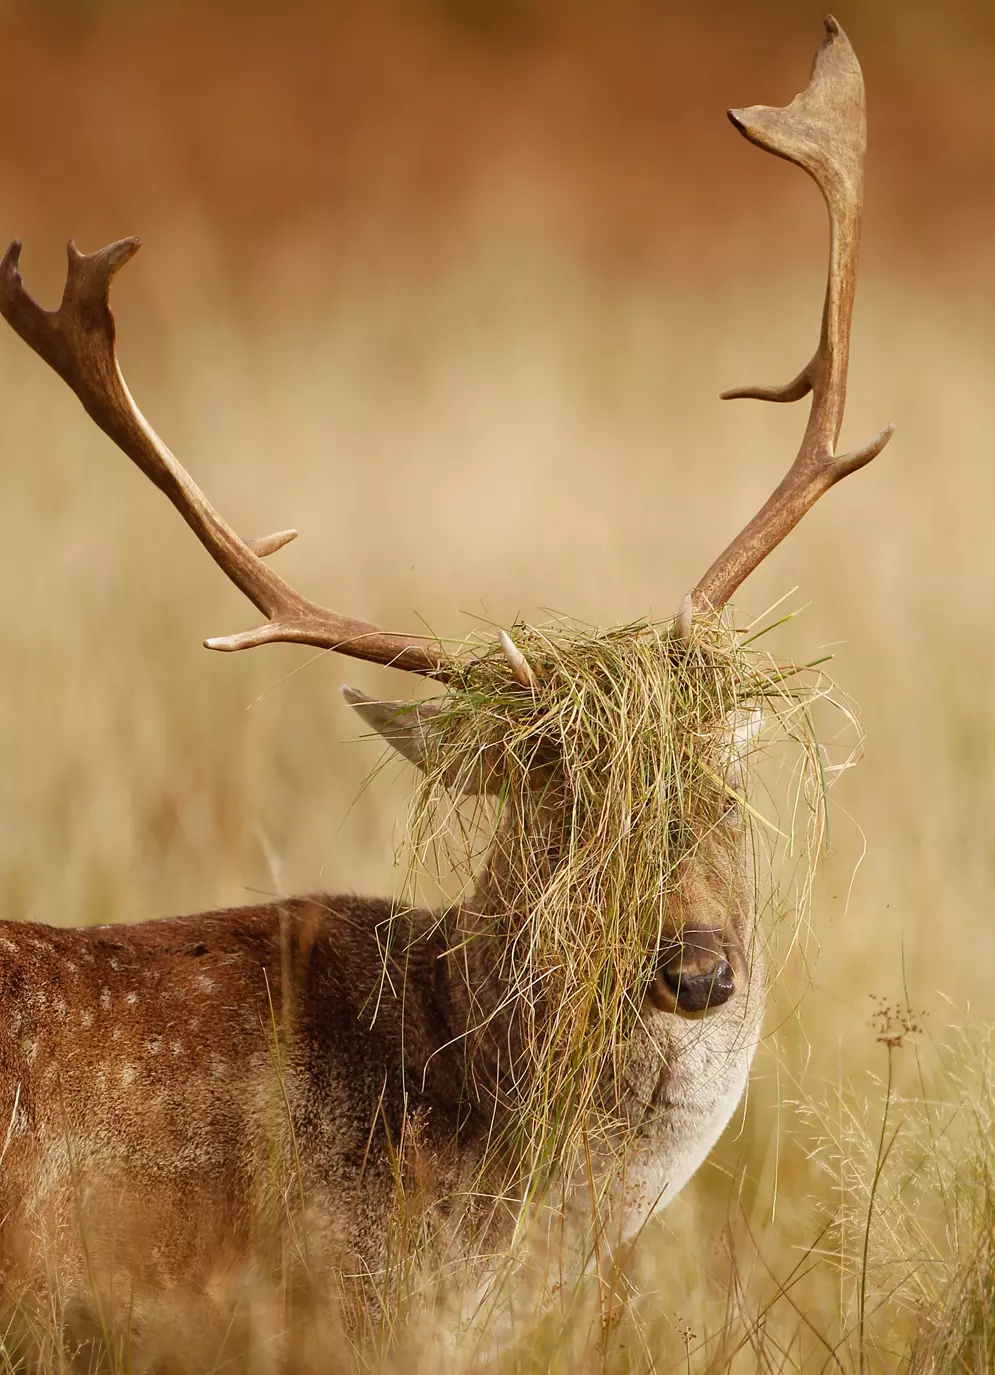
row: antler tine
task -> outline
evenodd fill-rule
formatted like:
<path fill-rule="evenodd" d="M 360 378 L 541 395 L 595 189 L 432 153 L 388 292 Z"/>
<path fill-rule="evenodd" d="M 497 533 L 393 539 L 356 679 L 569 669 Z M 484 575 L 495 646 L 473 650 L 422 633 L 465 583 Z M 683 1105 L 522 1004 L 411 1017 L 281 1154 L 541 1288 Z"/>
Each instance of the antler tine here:
<path fill-rule="evenodd" d="M 515 643 L 511 637 L 504 629 L 499 629 L 498 636 L 500 646 L 514 678 L 519 685 L 534 692 L 537 685 L 537 680 L 534 672 L 525 655 Z"/>
<path fill-rule="evenodd" d="M 729 119 L 744 136 L 758 146 L 803 168 L 815 181 L 824 195 L 830 218 L 830 259 L 820 341 L 813 359 L 792 382 L 780 387 L 746 387 L 723 392 L 723 399 L 750 398 L 779 402 L 795 401 L 812 392 L 812 406 L 799 452 L 786 476 L 754 518 L 714 562 L 693 590 L 693 607 L 696 612 L 723 607 L 744 580 L 784 538 L 825 491 L 842 478 L 864 466 L 883 449 L 893 433 L 890 425 L 862 449 L 843 455 L 835 453 L 845 405 L 850 330 L 857 269 L 866 132 L 863 78 L 848 38 L 832 16 L 825 19 L 826 36 L 815 57 L 809 86 L 784 109 L 761 106 L 729 111 Z"/>
<path fill-rule="evenodd" d="M 93 420 L 170 500 L 222 570 L 268 620 L 266 624 L 240 634 L 205 641 L 209 648 L 230 651 L 278 641 L 306 644 L 430 676 L 444 676 L 446 655 L 441 646 L 421 637 L 396 634 L 330 610 L 306 599 L 261 561 L 295 537 L 296 531 L 282 531 L 255 541 L 244 541 L 227 525 L 145 419 L 130 394 L 116 358 L 114 321 L 108 299 L 113 276 L 137 253 L 141 240 L 129 237 L 91 254 L 80 254 L 72 240 L 68 245 L 68 272 L 62 303 L 54 313 L 42 309 L 25 290 L 18 270 L 21 242 L 12 242 L 0 266 L 0 312 L 21 338 L 65 380 Z"/>

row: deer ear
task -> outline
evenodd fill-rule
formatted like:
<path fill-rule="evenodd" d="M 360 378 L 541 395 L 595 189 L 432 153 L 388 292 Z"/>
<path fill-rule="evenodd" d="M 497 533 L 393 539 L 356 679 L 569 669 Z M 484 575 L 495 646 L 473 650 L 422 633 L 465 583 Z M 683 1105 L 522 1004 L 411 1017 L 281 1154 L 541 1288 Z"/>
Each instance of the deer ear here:
<path fill-rule="evenodd" d="M 763 729 L 763 713 L 759 706 L 746 709 L 739 709 L 729 712 L 726 717 L 726 723 L 729 730 L 729 751 L 726 769 L 726 782 L 735 792 L 741 792 L 745 782 L 745 763 L 752 743 Z"/>
<path fill-rule="evenodd" d="M 426 737 L 426 725 L 438 712 L 430 703 L 410 703 L 374 700 L 356 688 L 344 684 L 341 690 L 345 701 L 354 708 L 363 720 L 377 732 L 399 753 L 411 763 L 424 770 L 427 764 L 428 744 Z"/>
<path fill-rule="evenodd" d="M 750 744 L 760 733 L 763 727 L 763 715 L 761 707 L 755 706 L 748 709 L 738 709 L 728 713 L 726 719 L 732 735 L 732 749 L 734 757 L 742 757 Z"/>
<path fill-rule="evenodd" d="M 356 688 L 346 685 L 341 688 L 344 699 L 356 710 L 363 720 L 385 739 L 402 756 L 423 771 L 428 767 L 431 722 L 438 716 L 438 707 L 429 700 L 418 703 L 373 700 Z M 491 748 L 486 748 L 471 759 L 453 761 L 442 774 L 446 787 L 469 796 L 499 792 L 501 777 L 499 752 Z"/>

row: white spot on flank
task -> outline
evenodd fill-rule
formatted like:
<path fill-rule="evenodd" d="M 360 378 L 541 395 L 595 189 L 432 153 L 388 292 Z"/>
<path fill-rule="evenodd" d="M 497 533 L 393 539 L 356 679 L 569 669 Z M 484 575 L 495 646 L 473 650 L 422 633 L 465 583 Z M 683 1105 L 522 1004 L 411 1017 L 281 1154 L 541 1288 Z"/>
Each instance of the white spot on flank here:
<path fill-rule="evenodd" d="M 86 1009 L 81 1012 L 80 1016 L 81 1024 L 85 1027 L 91 1027 L 94 1019 L 93 1014 L 90 1010 Z"/>
<path fill-rule="evenodd" d="M 111 1004 L 111 997 L 110 990 L 105 987 L 101 990 L 100 999 L 100 1005 L 103 1010 L 106 1011 L 110 1010 Z"/>
<path fill-rule="evenodd" d="M 25 1039 L 22 1043 L 21 1049 L 25 1059 L 29 1065 L 33 1064 L 37 1056 L 38 1050 L 38 1040 Z"/>
<path fill-rule="evenodd" d="M 12 1110 L 3 1145 L 0 1151 L 0 1164 L 6 1154 L 14 1134 L 23 1134 L 27 1126 L 26 1115 L 19 1106 L 21 1091 L 21 1085 L 19 1081 L 15 1090 Z"/>
<path fill-rule="evenodd" d="M 171 1051 L 174 1057 L 178 1057 L 182 1053 L 183 1049 L 182 1041 L 174 1041 L 170 1043 Z"/>
<path fill-rule="evenodd" d="M 135 1005 L 138 1001 L 138 996 L 134 991 L 127 994 L 125 1001 L 130 1005 Z"/>
<path fill-rule="evenodd" d="M 122 1038 L 122 1033 L 120 1027 L 113 1027 L 111 1035 L 111 1039 L 115 1042 L 119 1042 Z"/>
<path fill-rule="evenodd" d="M 214 1055 L 211 1060 L 211 1071 L 214 1078 L 224 1078 L 227 1074 L 227 1064 L 221 1057 Z"/>
<path fill-rule="evenodd" d="M 34 997 L 34 1002 L 40 1009 L 44 1009 L 47 1004 L 47 993 L 42 987 L 36 990 Z"/>
<path fill-rule="evenodd" d="M 18 946 L 12 941 L 5 937 L 0 939 L 0 945 L 10 952 L 16 954 L 18 951 Z"/>
<path fill-rule="evenodd" d="M 55 1012 L 60 1018 L 64 1018 L 67 1012 L 67 1005 L 65 1001 L 61 996 L 57 995 L 54 1000 L 53 1004 Z"/>
<path fill-rule="evenodd" d="M 121 966 L 120 962 L 116 957 L 112 957 L 109 962 L 111 968 L 115 971 L 121 971 Z"/>
<path fill-rule="evenodd" d="M 198 984 L 202 990 L 209 993 L 214 991 L 216 984 L 208 975 L 201 973 L 197 979 Z"/>
<path fill-rule="evenodd" d="M 121 1075 L 122 1085 L 127 1088 L 133 1083 L 135 1076 L 135 1068 L 129 1064 L 122 1066 Z"/>
<path fill-rule="evenodd" d="M 159 1054 L 162 1047 L 162 1043 L 161 1039 L 157 1038 L 145 1042 L 144 1047 L 147 1054 L 154 1056 Z"/>

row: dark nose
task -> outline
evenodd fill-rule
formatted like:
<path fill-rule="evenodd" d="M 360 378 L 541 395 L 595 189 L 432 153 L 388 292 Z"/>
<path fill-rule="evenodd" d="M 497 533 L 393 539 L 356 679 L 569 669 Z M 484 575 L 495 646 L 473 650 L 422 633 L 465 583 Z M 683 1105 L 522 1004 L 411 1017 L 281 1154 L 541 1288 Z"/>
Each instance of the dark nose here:
<path fill-rule="evenodd" d="M 724 959 L 719 959 L 709 971 L 702 973 L 682 968 L 680 960 L 675 960 L 672 966 L 666 967 L 661 971 L 663 979 L 675 998 L 677 1007 L 684 1012 L 700 1013 L 724 1004 L 735 992 L 735 979 L 729 963 Z"/>

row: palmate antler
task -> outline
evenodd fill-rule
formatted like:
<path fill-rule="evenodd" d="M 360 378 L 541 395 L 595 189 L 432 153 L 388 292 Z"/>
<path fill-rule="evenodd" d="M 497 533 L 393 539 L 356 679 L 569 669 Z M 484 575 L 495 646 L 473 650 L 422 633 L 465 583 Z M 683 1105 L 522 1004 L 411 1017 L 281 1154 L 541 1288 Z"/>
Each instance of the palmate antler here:
<path fill-rule="evenodd" d="M 792 382 L 780 387 L 745 387 L 723 392 L 723 399 L 750 398 L 779 402 L 795 401 L 812 392 L 812 404 L 801 447 L 789 471 L 762 508 L 708 569 L 678 613 L 678 632 L 689 633 L 691 613 L 721 609 L 747 577 L 786 536 L 823 493 L 842 478 L 864 466 L 884 448 L 893 433 L 890 425 L 864 447 L 841 456 L 835 453 L 845 405 L 850 333 L 858 257 L 866 131 L 863 76 L 848 38 L 832 16 L 825 19 L 826 36 L 815 57 L 809 86 L 785 108 L 758 106 L 728 112 L 731 121 L 752 143 L 803 168 L 815 181 L 824 195 L 830 218 L 830 261 L 820 340 L 813 358 Z"/>
<path fill-rule="evenodd" d="M 0 265 L 0 312 L 24 341 L 60 374 L 99 426 L 169 498 L 222 570 L 267 619 L 265 624 L 242 633 L 206 640 L 208 648 L 231 651 L 277 641 L 307 644 L 437 678 L 448 677 L 446 650 L 428 637 L 401 634 L 334 612 L 305 598 L 262 561 L 296 536 L 296 530 L 282 531 L 259 540 L 244 541 L 224 521 L 142 415 L 131 396 L 118 365 L 109 293 L 112 278 L 140 247 L 132 237 L 85 256 L 70 241 L 66 288 L 58 311 L 44 311 L 24 289 L 18 269 L 21 244 L 14 240 Z M 688 638 L 694 614 L 718 610 L 827 489 L 877 456 L 892 435 L 890 426 L 862 449 L 841 456 L 834 453 L 844 411 L 850 333 L 859 239 L 865 131 L 863 79 L 849 40 L 830 16 L 808 87 L 785 109 L 758 106 L 729 112 L 732 122 L 753 143 L 804 168 L 821 188 L 829 210 L 831 235 L 829 271 L 820 342 L 813 358 L 792 382 L 782 387 L 751 387 L 725 392 L 724 396 L 792 402 L 812 392 L 812 406 L 801 446 L 792 467 L 763 507 L 711 566 L 682 604 L 675 621 L 676 634 Z M 536 676 L 521 652 L 502 631 L 501 644 L 514 677 L 523 688 L 535 690 Z"/>

